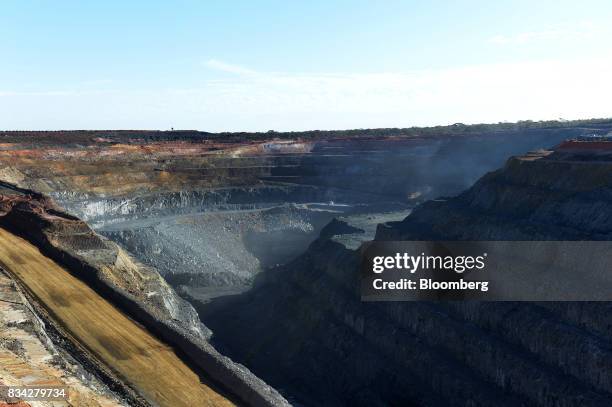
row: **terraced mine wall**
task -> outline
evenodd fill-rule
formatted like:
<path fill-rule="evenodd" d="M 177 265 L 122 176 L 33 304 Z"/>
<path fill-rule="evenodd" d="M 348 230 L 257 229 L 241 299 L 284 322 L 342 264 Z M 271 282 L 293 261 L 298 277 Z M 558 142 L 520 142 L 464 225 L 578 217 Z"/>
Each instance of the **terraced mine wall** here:
<path fill-rule="evenodd" d="M 485 172 L 498 167 L 509 155 L 556 144 L 570 135 L 584 134 L 584 128 L 563 128 L 432 136 L 404 136 L 339 138 L 243 140 L 197 139 L 196 134 L 124 133 L 93 133 L 86 137 L 79 133 L 74 140 L 46 135 L 45 143 L 6 143 L 0 153 L 0 178 L 49 195 L 66 210 L 88 223 L 99 233 L 118 243 L 144 264 L 154 267 L 183 293 L 203 299 L 214 294 L 243 291 L 265 267 L 285 262 L 304 251 L 333 217 L 348 213 L 376 213 L 388 211 L 404 211 L 427 199 L 460 192 Z M 264 246 L 275 247 L 275 251 L 266 254 Z"/>
<path fill-rule="evenodd" d="M 610 331 L 610 303 L 442 302 L 360 303 L 359 253 L 344 244 L 350 232 L 338 230 L 337 236 L 320 238 L 301 256 L 286 266 L 261 274 L 252 291 L 199 308 L 201 317 L 214 332 L 213 341 L 234 359 L 247 364 L 255 373 L 307 405 L 325 404 L 330 405 L 518 406 L 606 406 L 612 404 L 612 337 Z M 454 198 L 439 199 L 417 206 L 405 220 L 379 225 L 376 240 L 578 240 L 582 239 L 611 240 L 612 157 L 607 153 L 586 155 L 569 151 L 546 151 L 513 158 L 501 169 L 485 175 L 471 188 Z M 259 339 L 255 348 L 236 334 L 246 327 Z"/>
<path fill-rule="evenodd" d="M 185 325 L 200 332 L 195 339 L 144 315 L 140 315 L 162 338 L 220 369 L 215 372 L 232 391 L 247 383 L 242 399 L 266 401 L 266 390 L 251 396 L 250 379 L 239 380 L 242 367 L 233 372 L 205 340 L 213 330 L 213 346 L 236 359 L 282 391 L 293 402 L 308 405 L 519 405 L 574 406 L 608 402 L 607 395 L 550 364 L 530 375 L 527 370 L 539 368 L 532 352 L 521 349 L 503 333 L 515 326 L 478 327 L 467 317 L 478 319 L 479 310 L 467 309 L 462 314 L 451 307 L 429 304 L 382 307 L 360 304 L 353 273 L 354 243 L 374 234 L 373 228 L 358 226 L 367 232 L 347 243 L 350 234 L 339 240 L 326 228 L 324 240 L 316 236 L 334 216 L 368 221 L 393 212 L 404 213 L 424 200 L 457 194 L 486 172 L 501 166 L 508 156 L 554 145 L 569 137 L 606 129 L 566 127 L 419 137 L 398 135 L 389 137 L 237 140 L 202 140 L 198 134 L 189 136 L 134 133 L 128 137 L 111 133 L 80 134 L 75 140 L 48 137 L 43 144 L 29 139 L 24 144 L 8 138 L 0 148 L 0 179 L 50 195 L 65 210 L 92 225 L 96 231 L 122 246 L 121 256 L 118 247 L 88 253 L 120 264 L 133 255 L 138 270 L 152 268 L 194 304 L 206 326 L 199 326 L 190 310 Z M 174 303 L 175 292 L 164 288 L 159 296 L 147 297 L 147 284 L 139 286 L 134 304 L 108 294 L 111 300 L 137 311 L 150 301 Z M 66 240 L 75 245 L 80 256 L 110 243 L 96 235 L 95 245 L 88 237 L 93 231 L 79 229 Z M 125 277 L 125 289 L 141 279 L 132 267 L 110 269 Z M 542 391 L 526 390 L 528 378 L 548 383 Z M 557 385 L 566 390 L 558 397 L 551 391 Z M 288 244 L 273 254 L 263 249 Z M 593 316 L 602 330 L 604 317 Z M 590 323 L 586 312 L 580 315 L 584 324 Z M 287 265 L 261 272 L 280 263 Z M 27 207 L 22 216 L 32 217 Z M 562 318 L 552 317 L 558 327 Z M 82 267 L 78 260 L 69 267 Z M 475 354 L 478 343 L 483 355 Z"/>

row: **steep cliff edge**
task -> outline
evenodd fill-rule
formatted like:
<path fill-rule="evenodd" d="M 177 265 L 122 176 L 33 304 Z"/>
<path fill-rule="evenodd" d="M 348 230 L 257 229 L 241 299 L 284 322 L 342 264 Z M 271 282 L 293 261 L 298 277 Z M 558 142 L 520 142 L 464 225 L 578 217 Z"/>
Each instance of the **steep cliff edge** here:
<path fill-rule="evenodd" d="M 359 252 L 346 247 L 338 236 L 314 242 L 305 254 L 287 266 L 261 276 L 255 290 L 201 311 L 204 321 L 214 331 L 213 342 L 225 345 L 232 358 L 246 364 L 259 375 L 307 404 L 327 403 L 340 405 L 497 406 L 606 406 L 612 404 L 612 335 L 609 303 L 416 302 L 404 303 L 361 303 L 358 270 Z M 544 240 L 609 239 L 612 232 L 611 214 L 612 162 L 607 152 L 589 153 L 560 148 L 554 151 L 541 151 L 510 159 L 505 167 L 484 176 L 470 189 L 454 198 L 437 199 L 417 206 L 405 220 L 379 225 L 376 238 L 398 240 Z M 258 340 L 256 344 L 250 344 L 236 337 L 236 333 L 247 326 Z M 270 366 L 280 366 L 284 376 Z M 260 315 L 270 316 L 262 322 Z"/>

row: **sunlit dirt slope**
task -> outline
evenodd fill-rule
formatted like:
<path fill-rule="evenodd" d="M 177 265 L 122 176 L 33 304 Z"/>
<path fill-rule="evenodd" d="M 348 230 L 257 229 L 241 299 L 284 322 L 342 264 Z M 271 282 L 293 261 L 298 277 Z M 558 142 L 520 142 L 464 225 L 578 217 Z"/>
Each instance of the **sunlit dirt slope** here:
<path fill-rule="evenodd" d="M 234 404 L 216 390 L 201 382 L 199 376 L 184 363 L 171 349 L 124 315 L 85 284 L 39 252 L 36 247 L 0 228 L 0 260 L 4 268 L 21 282 L 26 288 L 44 307 L 65 332 L 89 351 L 120 378 L 132 386 L 149 401 L 160 406 L 228 406 Z"/>

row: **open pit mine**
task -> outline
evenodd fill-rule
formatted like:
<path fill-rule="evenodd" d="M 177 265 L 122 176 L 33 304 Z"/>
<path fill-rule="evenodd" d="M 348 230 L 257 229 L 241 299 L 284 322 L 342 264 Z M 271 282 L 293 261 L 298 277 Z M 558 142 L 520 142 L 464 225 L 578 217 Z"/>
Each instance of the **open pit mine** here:
<path fill-rule="evenodd" d="M 609 240 L 612 236 L 612 155 L 605 142 L 580 141 L 583 136 L 608 134 L 612 121 L 595 121 L 532 123 L 332 132 L 215 134 L 192 131 L 108 131 L 0 132 L 0 385 L 52 385 L 68 387 L 68 400 L 53 403 L 21 401 L 19 405 L 154 406 L 532 406 L 559 407 L 612 406 L 612 335 L 609 303 L 510 303 L 452 302 L 361 303 L 358 278 L 359 246 L 370 240 Z"/>

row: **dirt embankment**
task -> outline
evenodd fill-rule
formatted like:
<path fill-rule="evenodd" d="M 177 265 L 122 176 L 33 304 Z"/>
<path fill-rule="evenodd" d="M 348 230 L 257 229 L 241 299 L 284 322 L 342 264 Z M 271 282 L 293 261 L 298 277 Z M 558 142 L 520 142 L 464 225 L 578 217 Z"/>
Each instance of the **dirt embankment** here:
<path fill-rule="evenodd" d="M 66 406 L 97 407 L 113 407 L 128 406 L 127 402 L 98 380 L 62 348 L 50 339 L 50 325 L 42 320 L 24 294 L 5 271 L 0 271 L 0 385 L 21 386 L 39 386 L 43 387 L 56 386 L 68 388 L 66 400 L 43 403 L 32 403 L 38 407 L 62 407 Z M 27 403 L 9 403 L 9 407 L 28 406 Z M 0 406 L 6 406 L 0 401 Z"/>
<path fill-rule="evenodd" d="M 32 296 L 43 305 L 49 316 L 75 343 L 89 351 L 95 359 L 99 359 L 109 371 L 152 403 L 162 406 L 191 406 L 196 405 L 229 406 L 234 404 L 217 390 L 201 382 L 199 376 L 183 362 L 172 349 L 135 323 L 84 283 L 42 254 L 29 242 L 12 234 L 4 229 L 0 229 L 0 257 L 3 268 L 16 277 Z"/>

